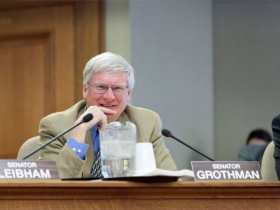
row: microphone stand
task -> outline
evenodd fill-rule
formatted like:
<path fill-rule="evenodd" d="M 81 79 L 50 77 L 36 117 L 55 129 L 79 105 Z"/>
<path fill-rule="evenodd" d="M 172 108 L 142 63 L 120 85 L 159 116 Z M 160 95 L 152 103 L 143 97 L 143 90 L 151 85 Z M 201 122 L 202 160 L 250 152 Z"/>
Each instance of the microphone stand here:
<path fill-rule="evenodd" d="M 198 153 L 206 158 L 211 161 L 215 161 L 213 159 L 205 155 L 193 148 L 182 141 L 176 138 L 175 136 L 171 135 L 170 137 L 176 140 L 182 144 L 188 147 L 194 151 Z"/>

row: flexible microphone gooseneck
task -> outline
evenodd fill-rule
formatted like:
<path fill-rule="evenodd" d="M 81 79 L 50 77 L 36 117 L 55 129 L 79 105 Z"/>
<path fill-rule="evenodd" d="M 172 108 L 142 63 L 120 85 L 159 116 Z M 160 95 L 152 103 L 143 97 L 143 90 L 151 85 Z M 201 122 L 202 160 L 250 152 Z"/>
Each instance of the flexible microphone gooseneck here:
<path fill-rule="evenodd" d="M 44 144 L 24 157 L 21 159 L 24 160 L 40 150 L 46 146 L 59 138 L 66 133 L 70 131 L 81 124 L 84 123 L 91 121 L 93 119 L 93 115 L 90 113 L 86 115 L 85 115 L 82 120 L 78 123 L 74 125 L 62 133 L 56 136 L 49 141 Z"/>
<path fill-rule="evenodd" d="M 213 159 L 203 154 L 190 146 L 185 143 L 174 136 L 172 134 L 169 130 L 165 129 L 162 130 L 162 135 L 164 135 L 166 137 L 170 137 L 176 140 L 182 144 L 186 146 L 192 150 L 203 156 L 209 160 L 211 161 L 215 161 Z"/>

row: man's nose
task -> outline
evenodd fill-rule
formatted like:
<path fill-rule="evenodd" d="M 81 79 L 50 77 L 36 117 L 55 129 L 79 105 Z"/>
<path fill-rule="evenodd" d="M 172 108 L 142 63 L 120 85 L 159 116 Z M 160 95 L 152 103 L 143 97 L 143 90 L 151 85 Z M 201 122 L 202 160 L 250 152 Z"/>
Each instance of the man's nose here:
<path fill-rule="evenodd" d="M 111 87 L 108 87 L 107 91 L 103 94 L 104 96 L 102 97 L 106 98 L 109 98 L 114 99 L 115 97 L 115 95 Z"/>

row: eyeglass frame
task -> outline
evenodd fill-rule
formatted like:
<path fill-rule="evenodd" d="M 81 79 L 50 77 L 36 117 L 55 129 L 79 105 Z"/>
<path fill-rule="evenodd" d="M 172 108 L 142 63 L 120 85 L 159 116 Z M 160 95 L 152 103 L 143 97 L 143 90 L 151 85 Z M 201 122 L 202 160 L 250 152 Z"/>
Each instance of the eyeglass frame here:
<path fill-rule="evenodd" d="M 101 83 L 91 84 L 88 82 L 87 83 L 88 85 L 92 87 L 94 92 L 99 94 L 103 94 L 106 93 L 106 92 L 110 87 L 112 91 L 114 94 L 121 94 L 125 93 L 125 92 L 128 87 L 129 86 L 123 85 L 115 85 L 109 86 L 105 84 Z M 103 85 L 107 87 L 105 91 L 103 93 L 97 92 L 93 89 L 95 88 L 94 86 L 97 85 Z M 125 87 L 124 91 L 122 92 L 115 92 L 114 89 L 111 88 L 115 86 L 120 86 Z"/>

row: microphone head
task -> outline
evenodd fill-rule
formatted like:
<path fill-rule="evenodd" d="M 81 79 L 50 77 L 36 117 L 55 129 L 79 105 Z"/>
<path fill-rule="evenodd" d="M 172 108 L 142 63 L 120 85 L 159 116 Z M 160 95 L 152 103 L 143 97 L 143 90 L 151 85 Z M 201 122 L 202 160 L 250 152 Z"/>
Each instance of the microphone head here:
<path fill-rule="evenodd" d="M 90 113 L 86 115 L 85 115 L 82 120 L 83 124 L 84 123 L 91 121 L 93 119 L 93 115 Z"/>
<path fill-rule="evenodd" d="M 172 133 L 168 130 L 167 129 L 163 129 L 162 131 L 162 135 L 164 135 L 166 137 L 172 137 Z"/>

